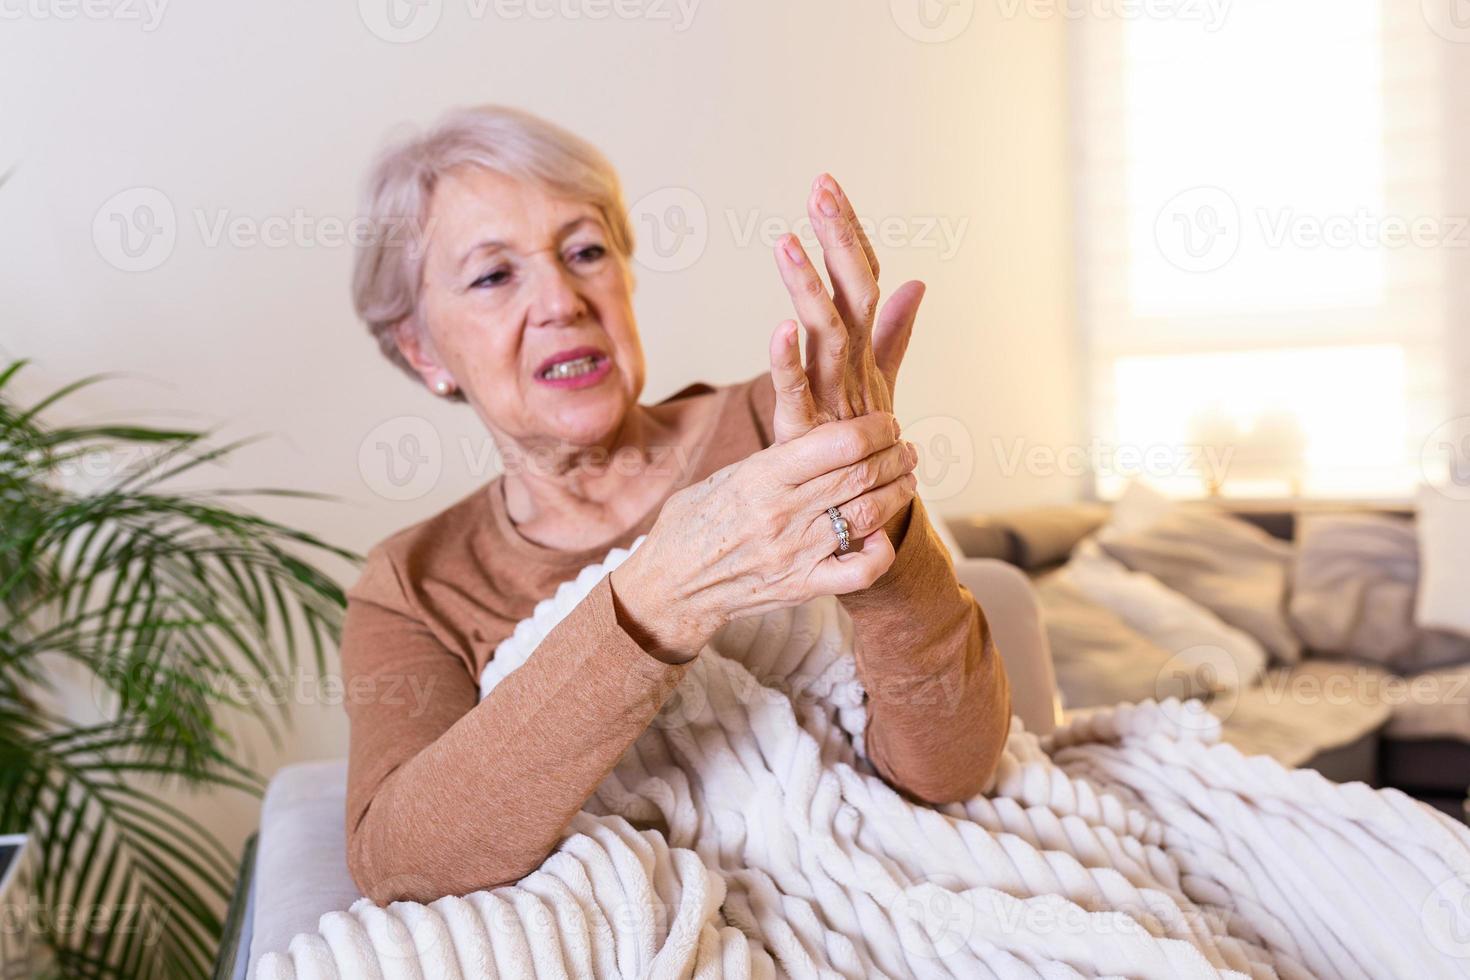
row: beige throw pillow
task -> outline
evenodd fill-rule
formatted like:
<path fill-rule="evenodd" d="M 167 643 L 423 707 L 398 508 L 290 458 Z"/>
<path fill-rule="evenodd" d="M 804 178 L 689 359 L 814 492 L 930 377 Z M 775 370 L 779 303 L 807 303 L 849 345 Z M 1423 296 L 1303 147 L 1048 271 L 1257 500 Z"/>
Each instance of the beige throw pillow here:
<path fill-rule="evenodd" d="M 1097 538 L 1105 551 L 1131 569 L 1147 573 L 1215 613 L 1219 618 L 1256 638 L 1278 662 L 1290 664 L 1300 660 L 1301 644 L 1286 617 L 1293 546 L 1237 518 L 1200 508 L 1176 506 L 1140 529 L 1125 531 L 1109 526 Z"/>

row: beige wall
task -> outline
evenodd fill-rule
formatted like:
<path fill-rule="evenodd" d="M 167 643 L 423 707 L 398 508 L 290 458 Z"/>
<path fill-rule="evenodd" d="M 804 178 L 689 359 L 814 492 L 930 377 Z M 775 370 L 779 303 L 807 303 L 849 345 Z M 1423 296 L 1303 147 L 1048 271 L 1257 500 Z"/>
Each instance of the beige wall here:
<path fill-rule="evenodd" d="M 1470 181 L 1464 178 L 1470 171 L 1470 76 L 1470 57 L 1454 56 L 1465 47 L 1451 45 L 1442 50 L 1446 74 L 1446 93 L 1442 126 L 1448 140 L 1447 173 L 1461 175 L 1461 179 L 1448 181 L 1450 199 L 1447 203 L 1446 214 L 1462 216 L 1470 215 Z M 1470 248 L 1444 249 L 1448 281 L 1451 285 L 1448 307 L 1449 338 L 1448 363 L 1449 395 L 1446 416 L 1470 420 L 1470 353 Z"/>
<path fill-rule="evenodd" d="M 692 380 L 733 381 L 762 371 L 768 332 L 788 312 L 766 245 L 745 232 L 798 220 L 811 176 L 828 168 L 843 180 L 864 213 L 886 222 L 885 281 L 924 277 L 931 289 L 899 390 L 899 415 L 932 453 L 957 457 L 948 471 L 926 470 L 936 509 L 951 512 L 1074 498 L 1077 480 L 1006 468 L 1015 449 L 1079 442 L 1071 290 L 1065 87 L 1065 22 L 1005 14 L 1025 7 L 957 0 L 941 30 L 964 29 L 941 44 L 915 40 L 914 0 L 877 3 L 695 3 L 689 22 L 674 0 L 619 0 L 644 18 L 532 17 L 546 10 L 594 11 L 597 1 L 427 0 L 438 26 L 416 43 L 386 43 L 365 26 L 387 1 L 164 5 L 159 21 L 100 18 L 65 18 L 67 0 L 16 0 L 0 28 L 1 167 L 17 168 L 0 195 L 0 352 L 38 361 L 22 390 L 33 393 L 93 371 L 122 371 L 129 376 L 77 398 L 73 409 L 223 426 L 223 435 L 269 433 L 213 482 L 297 487 L 338 495 L 341 503 L 273 503 L 261 509 L 358 550 L 457 499 L 494 473 L 465 463 L 484 447 L 470 411 L 440 403 L 386 366 L 352 317 L 347 298 L 349 255 L 323 223 L 350 219 L 364 162 L 394 123 L 427 121 L 451 104 L 498 100 L 539 111 L 593 139 L 621 169 L 631 199 L 684 202 L 704 251 L 675 271 L 641 270 L 638 307 L 651 367 L 647 397 L 659 398 Z M 386 500 L 375 444 L 418 427 L 440 441 L 442 469 L 420 497 Z M 250 739 L 253 759 L 267 773 L 286 761 L 342 754 L 347 730 L 339 708 L 305 700 L 289 739 L 277 749 Z M 172 252 L 143 251 L 147 271 L 126 272 L 113 212 L 131 217 L 153 187 L 175 214 Z M 191 803 L 233 844 L 254 826 L 254 805 L 221 799 Z M 210 241 L 222 220 L 287 238 L 281 246 Z"/>

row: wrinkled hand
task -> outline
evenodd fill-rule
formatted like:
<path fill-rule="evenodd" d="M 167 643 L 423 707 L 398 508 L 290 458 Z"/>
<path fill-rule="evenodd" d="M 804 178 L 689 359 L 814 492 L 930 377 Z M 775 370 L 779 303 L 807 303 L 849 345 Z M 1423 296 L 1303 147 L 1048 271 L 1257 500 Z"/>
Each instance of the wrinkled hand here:
<path fill-rule="evenodd" d="M 832 285 L 830 295 L 796 235 L 784 235 L 775 248 L 777 266 L 798 318 L 782 322 L 772 336 L 770 358 L 776 401 L 773 425 L 776 445 L 798 437 L 825 422 L 855 417 L 873 411 L 892 412 L 897 376 L 925 290 L 922 281 L 904 282 L 880 308 L 879 262 L 848 198 L 831 175 L 821 174 L 814 182 L 806 204 Z M 907 506 L 884 526 L 892 539 L 907 519 Z M 797 340 L 798 327 L 806 332 L 807 363 L 802 364 Z"/>
<path fill-rule="evenodd" d="M 847 197 L 834 179 L 825 173 L 815 180 L 806 204 L 833 288 L 829 293 L 796 235 L 784 235 L 775 248 L 778 270 L 793 303 L 796 319 L 783 322 L 772 337 L 772 370 L 780 363 L 783 373 L 777 377 L 776 442 L 784 442 L 823 422 L 854 417 L 873 410 L 892 411 L 896 379 L 925 289 L 923 282 L 911 281 L 900 286 L 880 309 L 879 262 Z M 785 347 L 799 327 L 807 332 L 806 366 L 787 362 Z"/>
<path fill-rule="evenodd" d="M 672 663 L 693 658 L 712 634 L 731 620 L 796 605 L 818 596 L 839 595 L 868 588 L 892 565 L 895 555 L 888 539 L 877 531 L 913 497 L 915 456 L 897 438 L 896 418 L 879 412 L 828 424 L 778 447 L 772 445 L 669 497 L 643 544 L 610 575 L 621 622 L 646 650 Z M 868 536 L 868 543 L 839 558 L 826 506 L 842 503 L 855 537 Z"/>

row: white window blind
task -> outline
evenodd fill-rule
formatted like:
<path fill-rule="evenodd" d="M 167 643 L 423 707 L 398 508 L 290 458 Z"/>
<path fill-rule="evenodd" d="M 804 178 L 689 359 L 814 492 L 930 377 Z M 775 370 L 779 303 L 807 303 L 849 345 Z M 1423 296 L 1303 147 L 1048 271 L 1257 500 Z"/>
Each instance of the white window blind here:
<path fill-rule="evenodd" d="M 1420 478 L 1423 437 L 1444 417 L 1446 385 L 1447 249 L 1470 248 L 1470 231 L 1448 209 L 1444 124 L 1444 43 L 1430 30 L 1417 2 L 1366 0 L 1227 0 L 1181 3 L 1119 5 L 1134 16 L 1090 16 L 1074 21 L 1072 50 L 1079 293 L 1094 440 L 1137 459 L 1162 461 L 1157 470 L 1099 472 L 1096 490 L 1106 499 L 1137 473 L 1176 495 L 1406 497 Z"/>

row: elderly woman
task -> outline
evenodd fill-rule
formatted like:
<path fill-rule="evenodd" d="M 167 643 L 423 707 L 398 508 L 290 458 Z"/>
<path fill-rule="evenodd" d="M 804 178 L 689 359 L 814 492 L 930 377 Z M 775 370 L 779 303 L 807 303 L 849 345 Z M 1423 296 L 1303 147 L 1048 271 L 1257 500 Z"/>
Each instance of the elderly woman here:
<path fill-rule="evenodd" d="M 938 804 L 975 795 L 993 774 L 1009 725 L 1009 688 L 983 614 L 962 586 L 915 493 L 916 448 L 902 441 L 891 408 L 896 374 L 922 294 L 921 283 L 905 284 L 878 310 L 878 262 L 841 187 L 823 174 L 807 200 L 832 284 L 830 294 L 793 235 L 778 243 L 775 262 L 797 313 L 771 336 L 770 373 L 734 386 L 693 384 L 657 404 L 640 405 L 646 367 L 632 306 L 632 238 L 617 176 L 601 154 L 581 139 L 526 113 L 488 106 L 454 113 L 428 134 L 390 148 L 378 161 L 369 182 L 367 213 L 381 227 L 399 223 L 424 230 L 411 247 L 389 234 L 358 252 L 354 303 L 387 357 L 439 396 L 469 403 L 507 461 L 504 473 L 442 512 L 377 544 L 351 592 L 341 651 L 352 726 L 347 823 L 350 870 L 363 892 L 376 900 L 427 900 L 513 882 L 534 870 L 716 631 L 733 620 L 836 594 L 853 620 L 858 672 L 868 694 L 867 754 L 881 778 L 913 798 Z M 526 663 L 480 701 L 477 680 L 499 644 L 561 582 L 645 533 L 647 539 L 549 634 Z M 807 358 L 799 356 L 798 329 L 806 333 Z"/>

